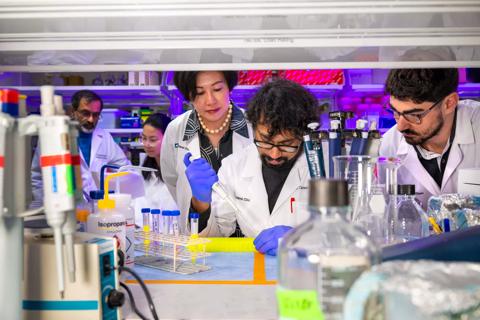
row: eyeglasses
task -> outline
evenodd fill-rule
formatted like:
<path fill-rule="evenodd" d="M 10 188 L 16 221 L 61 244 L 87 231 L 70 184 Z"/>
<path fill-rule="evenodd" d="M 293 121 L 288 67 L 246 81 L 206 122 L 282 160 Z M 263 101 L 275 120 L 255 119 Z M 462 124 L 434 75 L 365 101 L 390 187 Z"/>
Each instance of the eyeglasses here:
<path fill-rule="evenodd" d="M 275 147 L 279 149 L 280 151 L 290 153 L 296 152 L 300 146 L 300 145 L 295 146 L 285 145 L 280 145 L 269 143 L 270 142 L 261 141 L 254 139 L 254 142 L 256 146 L 263 149 L 270 150 L 274 148 Z"/>
<path fill-rule="evenodd" d="M 388 101 L 387 104 L 384 108 L 385 108 L 387 112 L 391 113 L 397 121 L 401 117 L 399 116 L 403 116 L 405 120 L 411 123 L 417 124 L 421 123 L 423 118 L 432 110 L 442 102 L 446 97 L 444 97 L 434 103 L 431 107 L 424 111 L 420 113 L 409 113 L 409 111 L 403 112 L 398 112 Z"/>
<path fill-rule="evenodd" d="M 91 117 L 95 119 L 100 119 L 101 117 L 101 112 L 91 112 L 87 110 L 77 110 L 77 111 L 81 116 L 85 118 L 89 118 Z"/>

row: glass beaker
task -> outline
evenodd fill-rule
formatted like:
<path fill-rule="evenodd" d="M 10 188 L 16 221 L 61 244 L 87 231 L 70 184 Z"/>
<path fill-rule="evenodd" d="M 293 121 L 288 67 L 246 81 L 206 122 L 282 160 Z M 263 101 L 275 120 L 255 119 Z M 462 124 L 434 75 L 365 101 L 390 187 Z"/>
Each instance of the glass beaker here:
<path fill-rule="evenodd" d="M 335 178 L 347 180 L 350 199 L 352 206 L 352 214 L 351 221 L 362 228 L 371 238 L 376 244 L 383 244 L 385 241 L 385 219 L 384 219 L 386 203 L 382 190 L 376 187 L 374 178 L 376 170 L 376 158 L 368 156 L 334 156 Z"/>
<path fill-rule="evenodd" d="M 398 169 L 401 167 L 402 163 L 399 158 L 391 157 L 379 157 L 377 160 L 377 185 L 381 187 L 384 190 L 385 200 L 387 204 L 384 218 L 386 226 L 385 231 L 385 242 L 388 244 L 394 242 L 393 231 L 394 233 L 394 224 L 397 214 L 397 181 Z"/>

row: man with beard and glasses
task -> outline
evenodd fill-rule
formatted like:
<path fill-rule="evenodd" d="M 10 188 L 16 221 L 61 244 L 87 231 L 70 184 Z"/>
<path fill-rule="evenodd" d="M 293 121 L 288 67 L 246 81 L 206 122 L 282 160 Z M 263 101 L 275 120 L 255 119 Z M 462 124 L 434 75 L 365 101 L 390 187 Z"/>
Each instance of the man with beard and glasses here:
<path fill-rule="evenodd" d="M 398 172 L 398 180 L 400 184 L 415 184 L 418 198 L 424 208 L 430 196 L 457 192 L 458 174 L 460 168 L 480 168 L 480 102 L 469 100 L 460 101 L 457 91 L 458 81 L 458 71 L 454 69 L 400 69 L 390 71 L 386 83 L 386 91 L 390 96 L 389 105 L 385 108 L 393 114 L 397 124 L 384 134 L 379 152 L 380 156 L 397 157 L 403 160 L 403 165 Z"/>
<path fill-rule="evenodd" d="M 279 239 L 291 228 L 305 221 L 308 217 L 308 210 L 300 210 L 300 203 L 306 203 L 309 175 L 307 161 L 303 151 L 302 136 L 309 123 L 318 121 L 317 111 L 318 101 L 303 87 L 291 81 L 285 80 L 275 80 L 262 87 L 250 102 L 246 114 L 254 130 L 254 143 L 239 152 L 233 154 L 223 160 L 218 176 L 211 169 L 203 171 L 204 180 L 212 183 L 218 180 L 235 204 L 237 210 L 215 192 L 212 195 L 212 203 L 207 203 L 192 200 L 192 207 L 200 213 L 200 224 L 201 235 L 229 237 L 234 231 L 237 223 L 245 237 L 256 237 L 254 244 L 259 252 L 275 255 Z"/>
<path fill-rule="evenodd" d="M 121 148 L 115 142 L 110 134 L 104 130 L 96 127 L 103 107 L 103 100 L 95 93 L 88 90 L 82 90 L 75 93 L 72 97 L 71 102 L 73 109 L 72 118 L 79 122 L 79 135 L 77 139 L 81 158 L 81 166 L 83 190 L 85 199 L 88 200 L 90 191 L 99 189 L 94 179 L 92 173 L 99 177 L 101 167 L 106 164 L 122 166 L 130 163 Z M 39 148 L 36 148 L 32 163 L 32 188 L 33 198 L 32 207 L 42 206 L 43 201 L 43 187 L 40 163 L 39 159 L 40 155 Z"/>

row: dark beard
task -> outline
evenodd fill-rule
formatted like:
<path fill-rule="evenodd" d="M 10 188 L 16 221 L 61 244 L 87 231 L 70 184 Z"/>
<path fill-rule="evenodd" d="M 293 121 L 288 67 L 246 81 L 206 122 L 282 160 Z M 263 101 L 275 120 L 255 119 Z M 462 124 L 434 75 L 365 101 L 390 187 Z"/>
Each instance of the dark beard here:
<path fill-rule="evenodd" d="M 421 136 L 416 132 L 409 129 L 405 130 L 400 133 L 404 134 L 412 134 L 416 136 L 412 137 L 404 137 L 407 143 L 411 145 L 422 145 L 430 139 L 438 134 L 443 127 L 444 125 L 444 121 L 443 119 L 440 115 L 435 123 L 437 123 L 437 126 L 433 128 L 434 129 L 429 132 L 427 132 L 425 136 Z"/>
<path fill-rule="evenodd" d="M 300 149 L 297 153 L 293 158 L 289 160 L 285 157 L 280 157 L 274 160 L 281 160 L 284 162 L 278 165 L 273 165 L 267 162 L 268 160 L 272 160 L 274 159 L 268 156 L 264 155 L 259 156 L 261 157 L 262 165 L 266 166 L 266 167 L 278 170 L 282 170 L 290 168 L 292 168 L 294 164 L 298 158 L 301 154 L 303 149 L 299 148 Z"/>

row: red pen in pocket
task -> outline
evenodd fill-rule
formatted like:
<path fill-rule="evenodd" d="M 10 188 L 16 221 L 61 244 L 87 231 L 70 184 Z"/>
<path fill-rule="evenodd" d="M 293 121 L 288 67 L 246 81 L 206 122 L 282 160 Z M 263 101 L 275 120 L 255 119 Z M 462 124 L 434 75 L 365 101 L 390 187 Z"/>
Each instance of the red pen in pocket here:
<path fill-rule="evenodd" d="M 294 206 L 295 198 L 293 197 L 291 197 L 290 202 L 290 208 L 292 215 L 294 212 Z"/>

